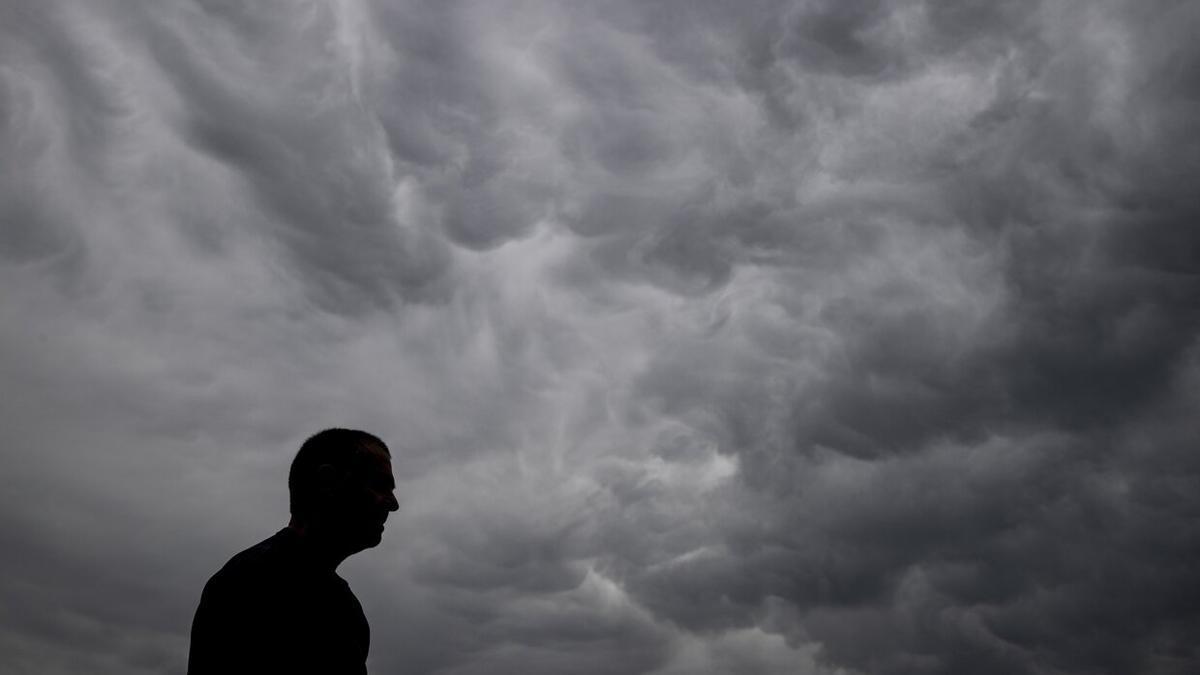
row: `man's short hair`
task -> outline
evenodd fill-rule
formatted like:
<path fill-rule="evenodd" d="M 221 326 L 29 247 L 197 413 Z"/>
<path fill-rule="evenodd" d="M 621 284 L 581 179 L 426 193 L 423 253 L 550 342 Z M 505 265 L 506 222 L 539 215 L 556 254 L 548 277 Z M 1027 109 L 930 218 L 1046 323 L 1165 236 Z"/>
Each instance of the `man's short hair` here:
<path fill-rule="evenodd" d="M 390 456 L 390 451 L 381 439 L 365 431 L 340 428 L 331 428 L 319 432 L 306 440 L 297 453 L 291 465 L 288 478 L 290 511 L 293 515 L 302 516 L 311 515 L 315 502 L 317 469 L 323 465 L 331 465 L 344 474 L 353 470 L 361 458 L 375 448 Z"/>

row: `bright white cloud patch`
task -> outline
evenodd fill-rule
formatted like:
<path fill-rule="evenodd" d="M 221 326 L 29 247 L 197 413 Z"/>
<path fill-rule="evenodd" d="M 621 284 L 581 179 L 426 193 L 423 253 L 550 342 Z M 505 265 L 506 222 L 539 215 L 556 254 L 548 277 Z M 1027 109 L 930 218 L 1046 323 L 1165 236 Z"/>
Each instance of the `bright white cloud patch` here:
<path fill-rule="evenodd" d="M 1196 237 L 1200 50 L 1192 46 L 1200 15 L 1188 3 L 1082 2 L 407 2 L 400 0 L 16 1 L 0 5 L 0 425 L 5 434 L 0 499 L 0 670 L 15 672 L 177 673 L 186 661 L 187 630 L 203 581 L 230 556 L 286 522 L 286 468 L 301 439 L 327 425 L 365 427 L 392 445 L 401 505 L 381 546 L 342 567 L 372 619 L 372 671 L 426 673 L 1185 673 L 1197 670 L 1196 475 L 1200 241 Z"/>

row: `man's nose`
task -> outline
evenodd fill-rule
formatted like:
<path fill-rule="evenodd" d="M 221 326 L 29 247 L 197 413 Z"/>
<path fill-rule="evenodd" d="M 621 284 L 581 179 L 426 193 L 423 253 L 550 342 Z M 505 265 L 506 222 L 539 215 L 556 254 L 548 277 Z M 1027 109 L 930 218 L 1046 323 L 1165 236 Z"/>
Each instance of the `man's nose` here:
<path fill-rule="evenodd" d="M 388 511 L 393 512 L 398 511 L 399 507 L 398 500 L 394 494 L 387 494 L 386 506 Z"/>

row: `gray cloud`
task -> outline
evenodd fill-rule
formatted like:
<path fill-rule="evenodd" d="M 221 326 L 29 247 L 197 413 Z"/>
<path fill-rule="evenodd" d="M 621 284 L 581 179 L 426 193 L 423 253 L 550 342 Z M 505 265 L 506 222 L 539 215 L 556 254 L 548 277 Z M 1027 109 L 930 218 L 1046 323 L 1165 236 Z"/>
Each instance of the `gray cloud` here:
<path fill-rule="evenodd" d="M 185 662 L 189 619 L 206 575 L 286 520 L 286 463 L 305 435 L 331 424 L 367 427 L 393 444 L 402 506 L 381 547 L 343 566 L 372 620 L 374 673 L 1185 673 L 1197 669 L 1197 462 L 1193 408 L 1200 393 L 1197 204 L 1197 11 L 1183 3 L 851 2 L 478 2 L 177 0 L 153 3 L 14 2 L 0 6 L 0 358 L 5 478 L 0 484 L 0 669 L 13 672 L 179 672 Z"/>

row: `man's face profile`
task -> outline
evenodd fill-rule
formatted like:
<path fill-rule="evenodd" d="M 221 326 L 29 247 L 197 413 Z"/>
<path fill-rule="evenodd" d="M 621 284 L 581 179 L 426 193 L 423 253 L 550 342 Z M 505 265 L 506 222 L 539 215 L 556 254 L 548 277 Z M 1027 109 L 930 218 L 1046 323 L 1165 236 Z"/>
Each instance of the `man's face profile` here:
<path fill-rule="evenodd" d="M 356 459 L 352 468 L 330 495 L 328 521 L 349 549 L 356 551 L 376 546 L 381 542 L 385 521 L 391 512 L 398 510 L 398 503 L 394 494 L 395 486 L 389 455 L 381 448 L 370 444 Z"/>

